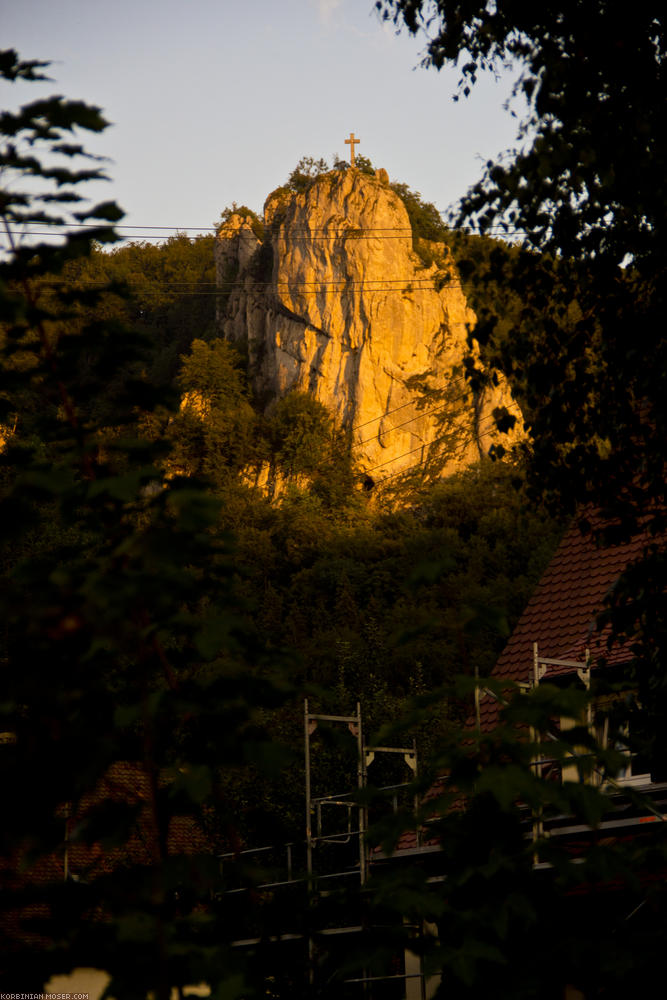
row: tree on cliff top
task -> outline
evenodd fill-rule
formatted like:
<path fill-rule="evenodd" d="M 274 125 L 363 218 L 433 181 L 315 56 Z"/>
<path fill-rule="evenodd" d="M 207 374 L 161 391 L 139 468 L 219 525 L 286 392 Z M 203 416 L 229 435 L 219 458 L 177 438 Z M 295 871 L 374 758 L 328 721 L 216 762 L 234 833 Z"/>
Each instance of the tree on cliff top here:
<path fill-rule="evenodd" d="M 412 189 L 406 183 L 394 181 L 389 183 L 389 187 L 402 201 L 407 211 L 415 240 L 419 238 L 431 241 L 446 241 L 450 235 L 450 230 L 435 205 L 424 200 L 420 192 Z M 316 159 L 310 156 L 301 157 L 295 168 L 290 172 L 286 185 L 277 190 L 287 190 L 299 193 L 307 190 L 317 178 L 334 171 L 344 171 L 350 167 L 349 163 L 334 156 L 332 166 L 323 158 Z M 375 177 L 375 168 L 370 158 L 357 154 L 354 166 L 360 173 Z"/>

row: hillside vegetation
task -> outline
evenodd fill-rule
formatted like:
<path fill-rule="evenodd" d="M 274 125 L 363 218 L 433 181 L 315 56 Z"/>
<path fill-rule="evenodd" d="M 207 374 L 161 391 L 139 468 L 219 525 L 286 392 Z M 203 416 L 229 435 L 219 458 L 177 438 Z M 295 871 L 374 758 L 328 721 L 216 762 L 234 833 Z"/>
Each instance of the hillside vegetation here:
<path fill-rule="evenodd" d="M 3 627 L 0 651 L 7 681 L 0 713 L 7 744 L 0 765 L 8 807 L 1 850 L 21 876 L 9 886 L 3 916 L 3 975 L 14 981 L 30 964 L 29 988 L 41 989 L 54 968 L 90 964 L 92 953 L 112 977 L 113 995 L 170 997 L 170 983 L 234 983 L 237 973 L 266 993 L 266 971 L 219 944 L 264 927 L 269 935 L 303 919 L 298 905 L 286 909 L 250 895 L 243 915 L 226 890 L 263 881 L 257 871 L 221 872 L 215 856 L 250 846 L 303 841 L 303 698 L 317 711 L 353 713 L 359 701 L 367 740 L 390 721 L 414 719 L 401 739 L 415 740 L 421 762 L 470 710 L 468 697 L 451 693 L 454 676 L 488 672 L 555 544 L 559 526 L 525 498 L 522 466 L 485 461 L 461 475 L 425 486 L 418 467 L 394 483 L 393 496 L 378 499 L 355 467 L 348 437 L 323 405 L 307 394 L 293 392 L 267 406 L 252 396 L 244 358 L 217 336 L 212 237 L 173 237 L 159 247 L 139 242 L 108 251 L 114 231 L 104 225 L 8 256 L 2 267 L 0 507 Z M 338 744 L 322 744 L 315 795 L 354 785 L 355 765 L 345 773 Z M 29 902 L 47 905 L 38 949 Z M 109 780 L 119 766 L 130 770 L 122 794 Z M 6 211 L 19 220 L 31 199 L 20 197 Z M 373 780 L 386 783 L 406 777 L 376 767 Z M 92 209 L 103 220 L 119 218 L 115 205 Z M 37 864 L 52 872 L 47 882 L 30 882 Z M 286 996 L 302 970 L 288 970 Z M 23 128 L 42 133 L 27 111 Z M 430 707 L 411 717 L 415 698 Z M 192 835 L 173 841 L 185 822 Z M 89 111 L 74 104 L 73 117 Z"/>
<path fill-rule="evenodd" d="M 577 725 L 591 707 L 587 692 L 544 686 L 517 691 L 503 711 L 507 723 L 487 735 L 459 725 L 552 550 L 559 529 L 523 487 L 530 480 L 546 498 L 561 477 L 567 505 L 596 494 L 595 470 L 613 453 L 611 438 L 598 432 L 599 398 L 607 399 L 611 430 L 626 433 L 616 417 L 616 371 L 635 368 L 629 391 L 642 406 L 645 369 L 628 350 L 623 367 L 601 364 L 616 341 L 598 315 L 641 304 L 617 261 L 598 288 L 615 293 L 579 308 L 582 267 L 558 246 L 551 257 L 448 231 L 419 195 L 399 185 L 412 219 L 417 253 L 449 242 L 480 318 L 478 334 L 488 360 L 501 356 L 531 428 L 546 410 L 558 419 L 508 464 L 484 460 L 461 475 L 425 483 L 417 463 L 384 499 L 356 471 L 347 436 L 324 407 L 305 392 L 260 402 L 252 396 L 244 359 L 216 335 L 213 279 L 210 238 L 175 237 L 159 247 L 136 243 L 108 253 L 121 212 L 113 202 L 88 206 L 79 188 L 101 173 L 70 133 L 105 129 L 99 108 L 53 96 L 1 116 L 2 218 L 9 245 L 0 260 L 0 660 L 3 668 L 0 773 L 5 798 L 1 842 L 0 981 L 38 994 L 54 972 L 93 965 L 110 973 L 109 995 L 166 1000 L 201 981 L 218 997 L 305 996 L 341 996 L 375 970 L 397 983 L 404 949 L 424 955 L 448 996 L 532 996 L 580 982 L 591 995 L 619 996 L 639 974 L 649 984 L 664 931 L 659 895 L 646 896 L 644 875 L 659 893 L 665 853 L 593 836 L 591 848 L 573 858 L 570 843 L 526 839 L 525 809 L 596 829 L 610 807 L 605 777 L 617 775 L 622 759 Z M 257 865 L 243 849 L 248 845 L 303 841 L 303 696 L 313 708 L 351 714 L 360 702 L 367 739 L 380 731 L 383 748 L 415 739 L 420 762 L 419 791 L 442 792 L 414 811 L 407 792 L 397 813 L 376 788 L 368 788 L 369 844 L 388 852 L 440 812 L 439 825 L 423 827 L 441 846 L 436 879 L 417 863 L 377 865 L 366 883 L 361 856 L 347 870 L 361 891 L 332 892 L 298 859 L 285 886 L 272 850 Z M 649 663 L 660 664 L 661 551 L 633 577 L 638 604 L 623 628 L 651 647 Z M 315 794 L 345 791 L 364 773 L 357 757 L 321 727 Z M 555 782 L 534 765 L 535 741 L 516 737 L 532 730 L 558 762 L 575 759 L 582 778 L 604 768 L 605 783 Z M 0 53 L 3 80 L 43 80 L 44 63 L 23 61 L 11 50 Z M 341 921 L 362 932 L 357 963 L 347 937 L 328 948 L 317 933 Z M 327 164 L 306 160 L 287 186 L 308 185 Z M 653 723 L 664 722 L 662 668 L 656 671 Z M 661 453 L 641 471 L 665 492 Z M 21 243 L 27 223 L 65 231 Z M 624 887 L 608 921 L 605 886 Z M 596 431 L 587 441 L 577 431 L 581 412 Z M 538 232 L 532 245 L 553 252 L 555 243 Z M 305 945 L 295 962 L 285 938 Z M 647 441 L 659 437 L 660 421 L 649 421 Z M 565 206 L 581 207 L 565 184 Z M 576 723 L 552 733 L 557 717 Z M 387 768 L 373 783 L 394 782 Z M 487 378 L 471 364 L 468 379 Z M 611 216 L 601 202 L 604 233 Z"/>
<path fill-rule="evenodd" d="M 413 696 L 444 688 L 461 672 L 487 674 L 542 571 L 558 539 L 559 525 L 526 499 L 521 465 L 487 462 L 426 489 L 417 475 L 402 479 L 386 508 L 365 492 L 363 478 L 356 473 L 347 438 L 324 407 L 306 394 L 292 393 L 264 412 L 248 388 L 243 358 L 216 336 L 211 237 L 175 236 L 160 246 L 132 244 L 69 262 L 59 279 L 44 277 L 38 289 L 47 306 L 59 286 L 76 287 L 81 303 L 67 322 L 68 335 L 77 336 L 103 322 L 117 324 L 118 340 L 108 345 L 110 366 L 101 380 L 85 355 L 77 362 L 76 378 L 87 390 L 88 420 L 100 423 L 100 446 L 113 450 L 127 385 L 139 385 L 145 404 L 123 415 L 148 442 L 170 444 L 162 474 L 201 478 L 221 506 L 214 534 L 234 536 L 233 571 L 248 627 L 256 632 L 269 655 L 290 656 L 291 703 L 266 717 L 269 730 L 283 735 L 300 756 L 302 695 L 335 711 L 349 711 L 359 699 L 369 733 L 406 711 Z M 398 184 L 418 232 L 423 222 L 429 239 L 448 239 L 456 250 L 479 255 L 514 252 L 493 242 L 453 236 L 417 194 Z M 452 719 L 467 711 L 467 705 L 448 701 L 421 724 L 419 750 L 425 754 Z M 38 387 L 26 402 L 11 439 L 13 449 L 39 437 L 40 397 Z M 302 777 L 298 766 L 291 787 L 283 787 L 279 807 L 291 836 L 300 820 Z M 45 551 L 59 543 L 50 505 L 42 506 L 29 545 Z M 142 338 L 140 356 L 123 356 L 121 330 L 130 327 Z M 257 784 L 243 793 L 258 808 L 268 791 Z M 470 267 L 468 280 L 474 296 L 477 274 L 484 276 L 483 258 L 478 271 Z M 244 836 L 254 839 L 267 836 L 264 830 L 248 828 Z"/>

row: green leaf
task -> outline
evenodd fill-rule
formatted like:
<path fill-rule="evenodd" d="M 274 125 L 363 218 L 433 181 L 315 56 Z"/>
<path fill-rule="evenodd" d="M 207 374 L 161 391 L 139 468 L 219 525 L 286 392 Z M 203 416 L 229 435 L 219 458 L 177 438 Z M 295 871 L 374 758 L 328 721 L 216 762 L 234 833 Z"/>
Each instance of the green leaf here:
<path fill-rule="evenodd" d="M 193 803 L 200 805 L 210 797 L 213 786 L 213 781 L 210 767 L 206 765 L 184 764 L 175 770 L 173 783 L 170 789 L 170 794 L 175 795 L 183 792 Z"/>
<path fill-rule="evenodd" d="M 247 985 L 244 976 L 240 973 L 228 977 L 217 983 L 212 994 L 212 1000 L 242 1000 L 247 994 Z"/>

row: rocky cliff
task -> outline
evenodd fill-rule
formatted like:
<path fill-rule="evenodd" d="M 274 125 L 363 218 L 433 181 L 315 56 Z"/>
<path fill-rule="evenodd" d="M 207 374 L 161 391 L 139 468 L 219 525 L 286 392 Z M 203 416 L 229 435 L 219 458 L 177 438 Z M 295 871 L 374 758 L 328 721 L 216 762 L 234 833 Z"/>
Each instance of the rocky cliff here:
<path fill-rule="evenodd" d="M 466 357 L 482 368 L 475 350 L 468 347 L 468 333 L 476 319 L 468 307 L 451 254 L 444 244 L 413 245 L 413 234 L 404 204 L 388 185 L 384 170 L 373 177 L 352 168 L 321 175 L 301 194 L 279 188 L 265 203 L 265 241 L 256 238 L 249 219 L 233 214 L 216 239 L 216 264 L 219 285 L 233 288 L 219 317 L 222 334 L 248 351 L 250 375 L 257 395 L 267 402 L 292 390 L 308 391 L 331 410 L 351 434 L 357 464 L 375 483 L 421 464 L 435 474 L 451 473 L 477 460 L 495 443 L 513 443 L 495 429 L 492 411 L 504 406 L 519 419 L 511 439 L 521 432 L 520 414 L 501 375 L 493 386 L 474 396 L 462 371 Z"/>

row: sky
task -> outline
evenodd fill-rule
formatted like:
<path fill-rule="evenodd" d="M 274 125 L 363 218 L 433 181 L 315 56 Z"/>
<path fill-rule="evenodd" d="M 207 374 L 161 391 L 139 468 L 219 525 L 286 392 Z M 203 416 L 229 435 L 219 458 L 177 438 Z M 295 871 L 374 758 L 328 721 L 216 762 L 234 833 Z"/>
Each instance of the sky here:
<path fill-rule="evenodd" d="M 460 73 L 453 66 L 440 72 L 419 67 L 426 41 L 382 23 L 371 0 L 113 0 L 0 0 L 2 47 L 15 47 L 23 58 L 50 60 L 51 84 L 0 84 L 1 107 L 11 107 L 54 92 L 100 106 L 112 126 L 99 137 L 85 137 L 86 148 L 109 157 L 110 182 L 89 195 L 96 200 L 115 199 L 126 213 L 127 234 L 139 238 L 161 235 L 160 227 L 194 233 L 211 230 L 223 209 L 235 202 L 261 212 L 266 195 L 285 181 L 302 156 L 350 158 L 344 140 L 352 131 L 361 141 L 355 150 L 387 170 L 391 180 L 403 181 L 444 212 L 480 177 L 484 163 L 515 144 L 517 121 L 503 108 L 511 91 L 511 77 L 483 77 L 468 99 L 452 100 Z"/>

